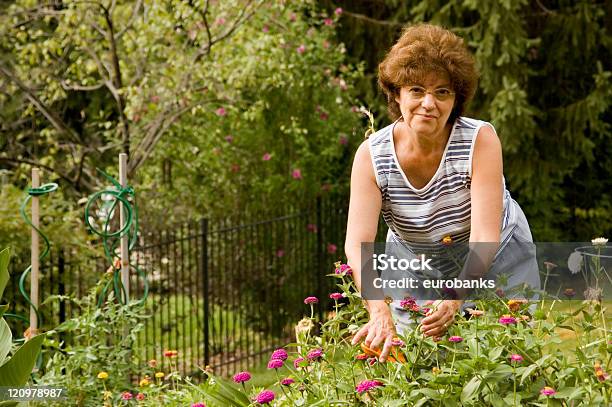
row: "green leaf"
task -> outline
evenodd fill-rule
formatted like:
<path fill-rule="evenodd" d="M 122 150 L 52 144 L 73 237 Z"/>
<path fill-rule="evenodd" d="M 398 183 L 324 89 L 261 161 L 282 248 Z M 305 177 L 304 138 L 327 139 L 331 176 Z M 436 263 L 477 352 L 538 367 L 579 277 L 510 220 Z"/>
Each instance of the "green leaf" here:
<path fill-rule="evenodd" d="M 44 338 L 44 335 L 37 335 L 22 345 L 9 360 L 0 367 L 0 386 L 8 386 L 13 387 L 22 386 L 27 382 L 33 368 Z"/>
<path fill-rule="evenodd" d="M 7 283 L 9 279 L 8 267 L 10 256 L 10 252 L 9 248 L 6 248 L 0 252 L 0 298 L 2 298 L 3 293 Z"/>
<path fill-rule="evenodd" d="M 420 393 L 434 400 L 440 400 L 442 397 L 442 395 L 437 391 L 436 390 L 427 388 L 424 388 L 419 390 Z"/>
<path fill-rule="evenodd" d="M 461 393 L 460 399 L 462 403 L 466 403 L 475 396 L 481 384 L 481 378 L 475 375 L 464 387 Z"/>
<path fill-rule="evenodd" d="M 582 388 L 576 387 L 568 387 L 559 391 L 553 395 L 554 398 L 565 399 L 570 400 L 577 399 L 586 391 Z"/>
<path fill-rule="evenodd" d="M 226 406 L 245 407 L 249 405 L 250 401 L 247 396 L 242 392 L 233 387 L 233 386 L 225 381 L 218 379 L 217 386 L 213 391 L 209 392 L 209 396 L 219 402 L 221 405 Z"/>
<path fill-rule="evenodd" d="M 539 367 L 535 364 L 529 365 L 531 366 L 526 367 L 522 375 L 520 380 L 520 384 L 522 385 L 526 378 L 530 376 L 532 372 L 538 368 Z"/>
<path fill-rule="evenodd" d="M 4 319 L 0 319 L 0 366 L 3 364 L 12 346 L 12 334 L 10 329 L 8 325 Z"/>
<path fill-rule="evenodd" d="M 4 305 L 0 305 L 0 317 L 2 317 L 7 310 L 8 310 L 9 306 L 10 305 L 6 304 Z"/>
<path fill-rule="evenodd" d="M 504 347 L 499 346 L 492 349 L 489 353 L 489 359 L 492 361 L 494 361 L 498 359 L 503 352 L 504 351 Z"/>

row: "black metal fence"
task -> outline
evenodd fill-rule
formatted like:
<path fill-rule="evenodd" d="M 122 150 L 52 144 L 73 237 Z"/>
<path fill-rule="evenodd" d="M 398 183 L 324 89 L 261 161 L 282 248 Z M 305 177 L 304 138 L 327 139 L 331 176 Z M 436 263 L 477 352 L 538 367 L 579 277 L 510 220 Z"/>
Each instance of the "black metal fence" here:
<path fill-rule="evenodd" d="M 131 260 L 146 272 L 150 291 L 145 305 L 152 314 L 139 338 L 137 351 L 144 360 L 154 359 L 163 360 L 163 351 L 167 349 L 179 350 L 178 364 L 182 374 L 194 375 L 208 364 L 216 373 L 225 375 L 260 363 L 271 350 L 293 340 L 295 323 L 309 312 L 303 302 L 305 296 L 315 295 L 322 301 L 318 309 L 321 315 L 329 305 L 328 296 L 335 282 L 325 275 L 333 271 L 333 262 L 344 258 L 344 245 L 348 200 L 342 197 L 319 199 L 311 205 L 281 213 L 270 213 L 249 219 L 237 218 L 183 223 L 163 231 L 143 233 L 140 245 L 133 250 Z M 109 265 L 100 259 L 84 261 L 72 258 L 69 250 L 54 249 L 52 257 L 42 266 L 41 299 L 53 294 L 81 296 L 94 284 Z M 54 302 L 52 307 L 41 307 L 44 316 L 43 327 L 48 329 L 75 315 L 76 309 L 70 308 L 70 303 Z M 12 277 L 13 291 L 9 298 L 15 312 L 27 315 L 27 309 L 17 290 L 18 275 Z M 130 284 L 132 298 L 142 296 L 143 283 L 133 274 Z M 18 323 L 17 332 L 27 327 Z"/>

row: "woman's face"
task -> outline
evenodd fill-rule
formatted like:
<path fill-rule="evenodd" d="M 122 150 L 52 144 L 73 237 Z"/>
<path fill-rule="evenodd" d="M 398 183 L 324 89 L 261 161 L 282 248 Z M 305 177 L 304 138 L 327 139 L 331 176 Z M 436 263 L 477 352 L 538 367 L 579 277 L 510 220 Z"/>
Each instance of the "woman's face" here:
<path fill-rule="evenodd" d="M 400 89 L 400 93 L 396 100 L 398 102 L 403 119 L 407 127 L 418 135 L 429 136 L 436 136 L 442 133 L 450 115 L 454 105 L 455 97 L 451 87 L 450 80 L 447 74 L 431 73 L 426 76 L 422 83 L 415 83 L 404 86 Z M 427 90 L 423 95 L 422 89 Z"/>

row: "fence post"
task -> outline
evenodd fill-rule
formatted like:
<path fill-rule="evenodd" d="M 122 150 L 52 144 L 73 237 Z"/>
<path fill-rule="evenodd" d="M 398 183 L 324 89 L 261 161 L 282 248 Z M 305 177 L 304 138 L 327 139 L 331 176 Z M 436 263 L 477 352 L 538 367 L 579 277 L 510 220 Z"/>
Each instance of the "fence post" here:
<path fill-rule="evenodd" d="M 316 223 L 318 230 L 316 234 L 317 240 L 316 248 L 317 252 L 316 259 L 317 257 L 316 272 L 317 296 L 320 300 L 320 306 L 317 307 L 318 311 L 319 321 L 323 322 L 323 309 L 325 306 L 325 299 L 323 296 L 323 276 L 322 272 L 324 269 L 324 250 L 323 233 L 324 231 L 322 219 L 322 200 L 321 196 L 317 196 L 316 201 Z"/>
<path fill-rule="evenodd" d="M 201 244 L 201 267 L 203 278 L 203 293 L 204 297 L 203 301 L 204 321 L 204 330 L 203 334 L 204 338 L 204 362 L 205 368 L 210 362 L 209 326 L 209 286 L 208 253 L 208 219 L 203 218 L 200 222 L 202 243 Z"/>
<path fill-rule="evenodd" d="M 39 270 L 40 266 L 39 259 L 39 236 L 36 228 L 40 228 L 39 215 L 39 197 L 34 195 L 31 199 L 32 223 L 33 227 L 31 229 L 31 263 L 30 286 L 30 297 L 32 305 L 30 308 L 30 331 L 31 335 L 36 335 L 38 332 L 38 317 L 36 311 L 39 305 Z M 40 188 L 40 176 L 38 168 L 32 168 L 32 188 Z"/>

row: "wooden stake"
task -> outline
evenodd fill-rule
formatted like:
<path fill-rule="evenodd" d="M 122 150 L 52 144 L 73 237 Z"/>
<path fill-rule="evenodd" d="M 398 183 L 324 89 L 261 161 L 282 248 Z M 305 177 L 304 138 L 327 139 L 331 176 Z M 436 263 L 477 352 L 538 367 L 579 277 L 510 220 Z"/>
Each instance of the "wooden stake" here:
<path fill-rule="evenodd" d="M 39 236 L 37 231 L 32 227 L 31 236 L 31 273 L 30 280 L 31 284 L 30 291 L 30 296 L 33 307 L 30 307 L 30 335 L 36 335 L 38 328 L 38 322 L 35 310 L 39 305 L 39 270 L 40 266 L 39 261 Z M 32 224 L 35 228 L 40 228 L 39 211 L 39 196 L 32 196 L 31 200 Z M 36 188 L 40 187 L 40 176 L 38 168 L 32 168 L 32 188 Z"/>
<path fill-rule="evenodd" d="M 123 286 L 125 291 L 126 303 L 127 304 L 129 300 L 129 228 L 121 238 L 120 245 L 121 267 L 121 277 Z M 122 187 L 127 187 L 127 154 L 121 153 L 119 156 L 119 181 Z M 120 227 L 124 226 L 127 219 L 127 208 L 124 207 L 124 204 L 120 204 Z"/>

